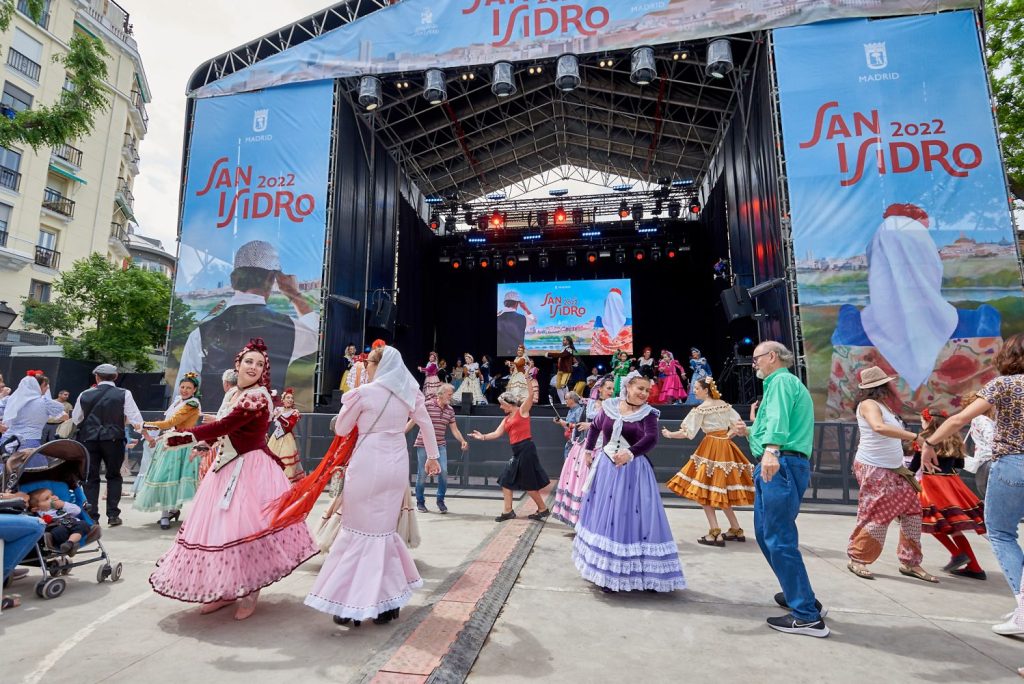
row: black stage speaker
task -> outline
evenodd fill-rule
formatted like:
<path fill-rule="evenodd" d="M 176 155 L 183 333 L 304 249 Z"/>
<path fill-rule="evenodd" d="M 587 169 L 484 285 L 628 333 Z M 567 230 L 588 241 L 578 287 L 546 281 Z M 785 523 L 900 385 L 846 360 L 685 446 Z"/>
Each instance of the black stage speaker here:
<path fill-rule="evenodd" d="M 720 293 L 721 301 L 727 322 L 732 322 L 742 318 L 751 317 L 754 313 L 753 303 L 747 288 L 739 284 L 735 284 L 732 288 L 725 290 Z"/>
<path fill-rule="evenodd" d="M 376 299 L 369 313 L 368 327 L 377 328 L 393 332 L 395 324 L 396 311 L 392 299 L 386 295 Z"/>

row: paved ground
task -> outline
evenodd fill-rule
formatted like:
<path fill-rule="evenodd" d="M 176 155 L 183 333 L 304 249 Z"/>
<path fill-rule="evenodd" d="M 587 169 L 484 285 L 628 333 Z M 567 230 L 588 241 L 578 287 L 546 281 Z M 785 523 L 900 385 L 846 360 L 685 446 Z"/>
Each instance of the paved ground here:
<path fill-rule="evenodd" d="M 264 591 L 257 614 L 243 623 L 233 621 L 230 609 L 200 617 L 195 607 L 153 595 L 146 580 L 155 559 L 170 545 L 174 531 L 160 531 L 152 515 L 126 511 L 126 526 L 107 531 L 107 549 L 125 568 L 121 582 L 96 584 L 92 566 L 73 573 L 65 596 L 49 602 L 36 597 L 30 580 L 21 580 L 10 589 L 23 595 L 24 606 L 0 615 L 0 674 L 4 682 L 183 682 L 344 681 L 415 682 L 456 680 L 467 670 L 469 682 L 561 681 L 565 682 L 678 681 L 695 672 L 722 682 L 746 682 L 755 677 L 772 682 L 964 682 L 1013 681 L 1016 667 L 1024 664 L 1024 642 L 991 634 L 989 627 L 1014 605 L 985 539 L 974 544 L 990 577 L 986 583 L 946 576 L 938 586 L 898 576 L 892 547 L 877 566 L 878 580 L 864 581 L 846 571 L 844 548 L 852 517 L 813 513 L 802 517 L 801 532 L 810 575 L 821 600 L 830 607 L 831 638 L 824 640 L 779 634 L 764 626 L 764 618 L 779 613 L 770 600 L 777 588 L 753 540 L 721 549 L 697 546 L 693 541 L 705 525 L 700 510 L 674 507 L 668 510 L 691 588 L 672 595 L 633 594 L 605 595 L 580 579 L 571 564 L 569 531 L 555 521 L 541 526 L 521 520 L 499 526 L 491 521 L 499 506 L 495 499 L 449 497 L 451 514 L 419 516 L 424 544 L 413 552 L 426 583 L 397 623 L 385 626 L 340 627 L 300 603 L 321 563 L 314 558 L 290 577 Z M 934 572 L 945 562 L 945 550 L 928 537 L 925 566 Z M 752 527 L 749 513 L 740 513 L 746 528 Z"/>

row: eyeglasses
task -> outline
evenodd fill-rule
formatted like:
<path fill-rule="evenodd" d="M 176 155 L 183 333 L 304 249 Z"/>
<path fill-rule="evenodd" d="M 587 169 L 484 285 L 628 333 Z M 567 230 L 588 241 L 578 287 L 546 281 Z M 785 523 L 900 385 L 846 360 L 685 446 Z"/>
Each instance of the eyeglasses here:
<path fill-rule="evenodd" d="M 770 352 L 766 352 L 759 355 L 753 355 L 752 357 L 752 361 L 754 365 L 756 365 L 758 361 L 759 358 L 766 356 L 770 354 L 774 353 L 774 351 L 768 351 Z"/>

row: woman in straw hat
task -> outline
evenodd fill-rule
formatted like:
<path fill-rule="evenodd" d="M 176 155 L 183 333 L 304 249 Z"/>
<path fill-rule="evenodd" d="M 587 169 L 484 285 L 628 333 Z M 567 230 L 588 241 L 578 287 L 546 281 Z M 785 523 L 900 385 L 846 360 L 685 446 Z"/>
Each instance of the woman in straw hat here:
<path fill-rule="evenodd" d="M 888 527 L 893 520 L 899 520 L 900 532 L 897 554 L 901 574 L 934 583 L 939 580 L 921 567 L 922 555 L 921 543 L 922 513 L 914 474 L 904 466 L 903 441 L 915 440 L 918 436 L 904 428 L 904 424 L 891 408 L 896 399 L 891 384 L 897 378 L 874 365 L 861 370 L 856 412 L 860 439 L 854 462 L 854 472 L 859 484 L 857 521 L 848 545 L 848 569 L 857 576 L 866 579 L 875 579 L 868 566 L 880 557 Z"/>

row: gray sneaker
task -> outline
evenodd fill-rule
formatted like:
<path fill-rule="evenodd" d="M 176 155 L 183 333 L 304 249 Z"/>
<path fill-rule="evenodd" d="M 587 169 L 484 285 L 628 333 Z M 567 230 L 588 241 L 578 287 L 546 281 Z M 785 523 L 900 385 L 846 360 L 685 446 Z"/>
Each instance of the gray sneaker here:
<path fill-rule="evenodd" d="M 443 501 L 438 501 L 437 504 L 438 509 L 441 514 L 446 514 L 448 511 L 447 507 Z"/>
<path fill-rule="evenodd" d="M 421 513 L 427 513 L 428 509 L 426 508 L 425 503 L 417 503 L 417 511 Z"/>

